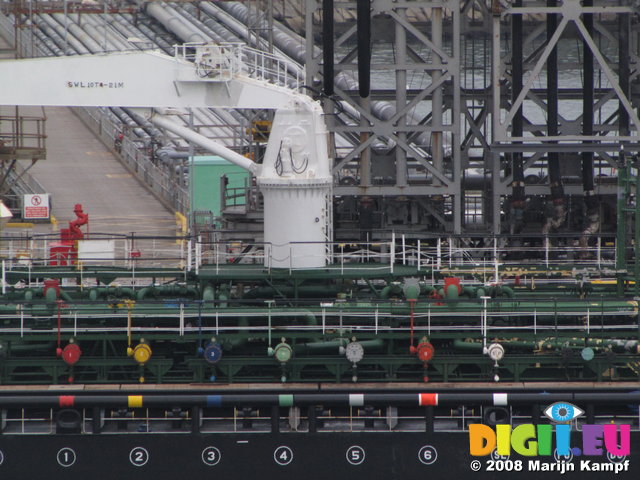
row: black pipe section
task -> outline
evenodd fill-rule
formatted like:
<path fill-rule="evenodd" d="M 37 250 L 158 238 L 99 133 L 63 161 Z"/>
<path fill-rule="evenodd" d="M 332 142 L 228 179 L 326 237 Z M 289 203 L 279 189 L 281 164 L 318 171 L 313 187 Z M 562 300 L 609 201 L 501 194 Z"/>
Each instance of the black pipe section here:
<path fill-rule="evenodd" d="M 369 97 L 370 93 L 371 57 L 371 15 L 370 0 L 357 0 L 357 34 L 358 56 L 358 67 L 359 93 L 360 97 L 365 98 Z"/>
<path fill-rule="evenodd" d="M 630 79 L 629 56 L 629 42 L 630 20 L 630 14 L 620 14 L 618 17 L 619 43 L 619 85 L 621 90 L 628 100 L 630 97 Z M 618 114 L 619 124 L 619 132 L 621 136 L 625 136 L 629 135 L 629 115 L 621 101 L 619 101 L 619 110 Z"/>
<path fill-rule="evenodd" d="M 558 126 L 558 70 L 557 43 L 550 53 L 547 62 L 547 132 L 548 136 L 557 136 L 559 131 Z M 559 204 L 563 202 L 563 191 L 558 152 L 548 152 L 548 164 L 551 193 L 551 198 L 555 204 Z M 557 14 L 547 14 L 546 26 L 547 28 L 547 41 L 549 42 L 556 30 L 558 25 Z M 557 0 L 547 0 L 547 7 L 557 7 Z"/>
<path fill-rule="evenodd" d="M 228 394 L 222 395 L 148 395 L 136 396 L 135 406 L 130 403 L 130 397 L 122 395 L 81 395 L 77 396 L 27 395 L 0 396 L 0 408 L 31 408 L 36 407 L 76 409 L 87 408 L 110 407 L 124 410 L 139 408 L 166 407 L 188 407 L 199 406 L 211 408 L 222 407 L 242 407 L 246 420 L 252 419 L 252 408 L 264 406 L 275 407 L 271 411 L 272 422 L 275 418 L 277 408 L 283 406 L 282 397 L 287 397 L 287 404 L 302 406 L 327 405 L 360 407 L 365 406 L 423 406 L 427 407 L 440 406 L 477 405 L 497 406 L 538 404 L 547 405 L 557 402 L 570 402 L 587 405 L 629 405 L 640 404 L 640 393 L 636 390 L 629 392 L 558 392 L 494 393 L 486 392 L 464 393 L 370 393 L 350 394 L 338 393 L 316 394 Z M 430 417 L 429 410 L 425 410 L 425 422 Z"/>
<path fill-rule="evenodd" d="M 323 23 L 323 89 L 325 95 L 330 96 L 334 94 L 334 17 L 333 13 L 334 4 L 333 0 L 323 0 L 323 15 L 322 19 Z"/>
<path fill-rule="evenodd" d="M 582 132 L 584 136 L 592 136 L 594 132 L 593 126 L 594 108 L 594 58 L 593 53 L 585 40 L 583 40 L 583 75 L 584 79 L 583 92 L 583 125 Z M 587 215 L 593 214 L 598 207 L 597 200 L 594 195 L 594 181 L 593 160 L 594 156 L 593 152 L 582 152 L 582 172 L 583 186 Z M 594 26 L 593 14 L 583 14 L 583 23 L 589 35 L 593 38 Z M 593 0 L 584 0 L 584 6 L 589 7 L 593 6 Z"/>
<path fill-rule="evenodd" d="M 525 187 L 523 165 L 523 156 L 522 152 L 514 152 L 512 155 L 512 176 L 511 219 L 511 229 L 510 233 L 515 234 L 521 233 L 523 226 L 523 213 L 525 205 Z M 512 92 L 511 90 L 512 103 L 515 103 L 523 88 L 523 15 L 513 15 L 512 20 Z M 523 134 L 523 108 L 521 104 L 515 114 L 512 123 L 512 135 L 520 138 Z M 522 6 L 522 0 L 516 0 L 514 5 L 516 8 Z"/>

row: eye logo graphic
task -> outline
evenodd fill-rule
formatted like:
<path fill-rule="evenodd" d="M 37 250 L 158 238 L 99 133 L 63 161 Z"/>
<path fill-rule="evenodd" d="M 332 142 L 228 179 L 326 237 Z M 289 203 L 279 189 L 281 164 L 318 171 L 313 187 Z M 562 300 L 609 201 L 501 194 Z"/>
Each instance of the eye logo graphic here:
<path fill-rule="evenodd" d="M 570 403 L 564 402 L 557 402 L 548 406 L 543 412 L 545 416 L 555 423 L 568 423 L 584 414 L 584 411 L 578 407 Z"/>

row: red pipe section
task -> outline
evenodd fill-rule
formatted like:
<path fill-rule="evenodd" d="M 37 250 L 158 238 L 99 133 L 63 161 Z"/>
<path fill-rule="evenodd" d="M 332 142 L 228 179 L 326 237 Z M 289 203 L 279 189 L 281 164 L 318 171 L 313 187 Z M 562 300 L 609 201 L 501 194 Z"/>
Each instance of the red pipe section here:
<path fill-rule="evenodd" d="M 414 299 L 409 299 L 410 309 L 410 351 L 411 355 L 416 353 L 416 349 L 414 345 L 414 311 L 416 300 Z"/>

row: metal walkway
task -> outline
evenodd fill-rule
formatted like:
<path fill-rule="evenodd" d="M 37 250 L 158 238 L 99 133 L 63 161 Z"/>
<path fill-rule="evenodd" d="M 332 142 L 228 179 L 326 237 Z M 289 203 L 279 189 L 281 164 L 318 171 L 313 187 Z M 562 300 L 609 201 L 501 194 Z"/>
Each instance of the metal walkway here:
<path fill-rule="evenodd" d="M 69 108 L 49 107 L 45 110 L 47 117 L 47 160 L 37 163 L 30 171 L 52 196 L 52 213 L 61 222 L 76 219 L 73 210 L 75 203 L 81 203 L 90 217 L 89 227 L 91 232 L 149 235 L 172 235 L 176 233 L 174 215 L 158 202 L 125 168 L 111 151 L 103 145 Z"/>
<path fill-rule="evenodd" d="M 174 214 L 161 205 L 126 169 L 115 156 L 81 121 L 69 108 L 46 108 L 47 159 L 36 163 L 29 171 L 52 196 L 52 214 L 59 220 L 61 228 L 66 226 L 67 221 L 76 219 L 73 210 L 75 203 L 82 204 L 85 212 L 89 214 L 89 232 L 123 234 L 175 236 L 176 232 Z M 6 58 L 12 56 L 8 50 L 9 44 L 0 36 L 1 57 Z M 50 233 L 49 224 L 38 224 L 34 229 L 36 233 Z M 23 108 L 21 112 L 28 114 L 29 109 Z M 38 116 L 42 113 L 38 107 Z M 29 164 L 25 161 L 24 168 Z"/>

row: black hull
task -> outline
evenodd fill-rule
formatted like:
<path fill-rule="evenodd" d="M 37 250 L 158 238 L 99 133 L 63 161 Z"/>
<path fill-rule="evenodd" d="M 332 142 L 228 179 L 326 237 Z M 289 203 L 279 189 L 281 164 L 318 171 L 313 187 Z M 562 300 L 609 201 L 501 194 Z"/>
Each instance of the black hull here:
<path fill-rule="evenodd" d="M 539 463 L 530 465 L 528 458 L 512 456 L 513 463 L 491 460 L 489 456 L 480 458 L 481 471 L 475 473 L 470 466 L 475 459 L 469 455 L 467 433 L 407 433 L 387 432 L 345 433 L 298 433 L 166 434 L 38 435 L 8 435 L 0 438 L 2 457 L 0 477 L 10 479 L 49 480 L 53 478 L 75 479 L 100 478 L 124 479 L 137 477 L 164 480 L 212 478 L 248 479 L 256 477 L 267 478 L 293 478 L 307 480 L 350 480 L 357 479 L 404 480 L 424 478 L 466 478 L 479 479 L 508 478 L 588 478 L 609 478 L 614 472 L 597 472 L 581 469 L 580 458 L 573 459 L 575 471 L 551 472 L 538 470 L 555 462 L 553 457 L 534 457 Z M 637 478 L 640 471 L 640 461 L 637 446 L 640 442 L 640 435 L 634 431 L 631 439 L 632 451 L 628 469 L 619 472 L 614 478 Z M 437 457 L 433 463 L 425 464 L 420 458 L 420 451 L 428 445 L 436 449 Z M 357 463 L 364 451 L 363 463 L 352 465 L 347 458 L 347 451 L 354 446 L 362 448 L 360 453 L 352 454 L 352 462 Z M 588 457 L 597 463 L 608 464 L 607 457 Z M 280 462 L 287 465 L 279 465 L 274 456 L 276 450 L 281 457 Z M 211 447 L 217 448 L 213 455 L 204 450 Z M 287 447 L 291 450 L 283 456 L 281 447 Z M 492 467 L 503 471 L 487 472 Z M 207 466 L 205 459 L 216 464 Z M 59 464 L 73 462 L 69 467 Z M 430 454 L 421 457 L 429 460 Z M 133 462 L 146 463 L 138 466 Z"/>

